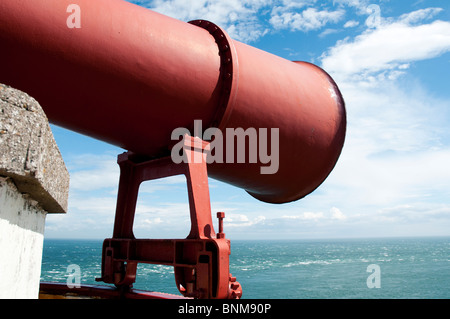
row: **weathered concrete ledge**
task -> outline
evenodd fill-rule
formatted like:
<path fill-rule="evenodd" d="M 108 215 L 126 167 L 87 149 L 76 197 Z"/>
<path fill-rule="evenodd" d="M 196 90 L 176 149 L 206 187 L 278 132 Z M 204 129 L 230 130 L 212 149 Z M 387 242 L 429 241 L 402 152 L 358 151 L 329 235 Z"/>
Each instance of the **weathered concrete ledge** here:
<path fill-rule="evenodd" d="M 39 202 L 43 209 L 49 213 L 63 213 L 67 212 L 68 202 L 69 175 L 48 123 L 48 119 L 37 101 L 25 93 L 7 86 L 0 83 L 0 176 L 11 177 L 21 193 L 26 193 Z"/>
<path fill-rule="evenodd" d="M 69 175 L 50 128 L 47 117 L 37 102 L 27 94 L 4 85 L 0 84 L 0 298 L 16 299 L 31 298 L 38 298 L 41 270 L 45 221 L 47 213 L 66 213 L 68 205 Z"/>

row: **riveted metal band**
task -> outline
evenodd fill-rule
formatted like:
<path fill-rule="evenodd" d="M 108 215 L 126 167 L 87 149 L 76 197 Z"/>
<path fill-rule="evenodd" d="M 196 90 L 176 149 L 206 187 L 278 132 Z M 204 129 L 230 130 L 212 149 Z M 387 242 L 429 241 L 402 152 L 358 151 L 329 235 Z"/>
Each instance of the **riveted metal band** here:
<path fill-rule="evenodd" d="M 219 104 L 211 123 L 210 127 L 219 127 L 227 110 L 230 111 L 231 105 L 233 101 L 237 82 L 237 58 L 235 52 L 234 44 L 227 34 L 223 29 L 211 22 L 204 20 L 194 20 L 189 22 L 189 23 L 207 30 L 214 38 L 218 46 L 220 59 L 220 72 L 221 90 Z"/>

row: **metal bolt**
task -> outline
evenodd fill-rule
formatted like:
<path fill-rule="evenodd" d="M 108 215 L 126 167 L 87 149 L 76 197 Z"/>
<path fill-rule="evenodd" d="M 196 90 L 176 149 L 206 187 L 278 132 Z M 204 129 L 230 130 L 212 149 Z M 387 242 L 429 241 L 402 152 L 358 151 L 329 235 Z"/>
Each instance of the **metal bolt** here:
<path fill-rule="evenodd" d="M 217 217 L 219 220 L 219 232 L 217 233 L 217 237 L 218 239 L 225 238 L 225 234 L 223 232 L 223 220 L 225 216 L 225 213 L 223 212 L 219 212 L 217 213 Z"/>
<path fill-rule="evenodd" d="M 239 289 L 240 284 L 238 283 L 231 283 L 231 289 L 236 290 L 238 287 Z"/>

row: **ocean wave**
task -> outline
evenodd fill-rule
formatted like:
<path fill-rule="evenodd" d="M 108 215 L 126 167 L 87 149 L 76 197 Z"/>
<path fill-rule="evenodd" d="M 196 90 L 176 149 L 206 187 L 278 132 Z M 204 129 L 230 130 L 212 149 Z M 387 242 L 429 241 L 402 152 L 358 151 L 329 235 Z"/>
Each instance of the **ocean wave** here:
<path fill-rule="evenodd" d="M 324 265 L 328 265 L 336 262 L 321 260 L 310 260 L 306 261 L 301 261 L 291 262 L 281 266 L 284 268 L 288 268 L 298 266 L 308 265 L 315 264 Z"/>

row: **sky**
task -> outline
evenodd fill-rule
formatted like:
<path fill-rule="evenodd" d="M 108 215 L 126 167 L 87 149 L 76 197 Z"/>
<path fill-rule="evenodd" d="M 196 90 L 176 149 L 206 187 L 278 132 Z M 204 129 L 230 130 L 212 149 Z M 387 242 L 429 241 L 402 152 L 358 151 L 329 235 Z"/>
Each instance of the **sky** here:
<path fill-rule="evenodd" d="M 210 179 L 211 206 L 216 229 L 215 211 L 225 211 L 224 230 L 228 239 L 304 239 L 418 236 L 450 236 L 450 90 L 450 2 L 446 0 L 341 0 L 327 1 L 305 0 L 162 0 L 131 2 L 184 21 L 207 19 L 223 27 L 234 39 L 290 60 L 311 62 L 325 69 L 336 81 L 345 99 L 348 123 L 346 141 L 339 161 L 327 180 L 314 192 L 302 200 L 287 204 L 276 205 L 259 202 L 241 189 Z M 70 174 L 69 209 L 66 215 L 47 215 L 45 238 L 107 238 L 112 237 L 119 172 L 116 160 L 122 149 L 52 125 L 54 135 Z M 190 225 L 185 176 L 176 176 L 167 179 L 143 183 L 140 190 L 134 229 L 137 238 L 184 238 L 189 234 Z"/>

